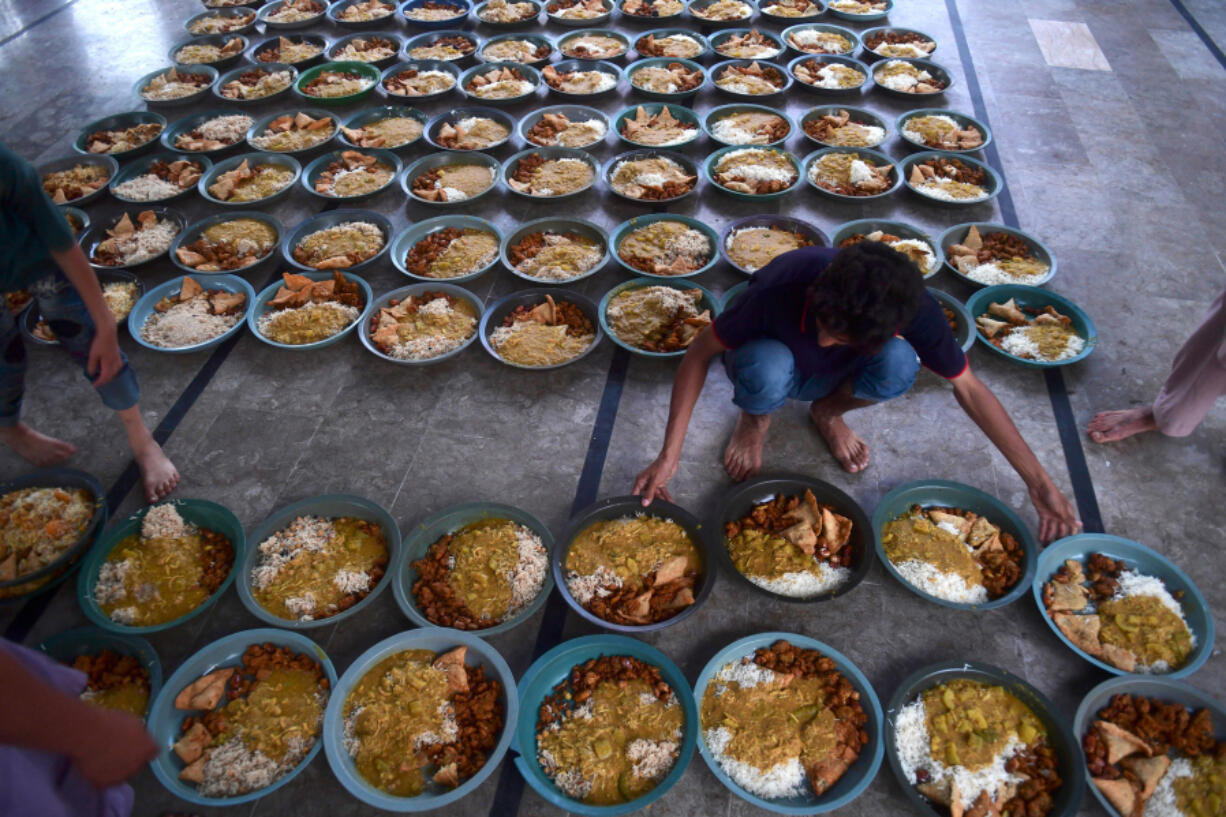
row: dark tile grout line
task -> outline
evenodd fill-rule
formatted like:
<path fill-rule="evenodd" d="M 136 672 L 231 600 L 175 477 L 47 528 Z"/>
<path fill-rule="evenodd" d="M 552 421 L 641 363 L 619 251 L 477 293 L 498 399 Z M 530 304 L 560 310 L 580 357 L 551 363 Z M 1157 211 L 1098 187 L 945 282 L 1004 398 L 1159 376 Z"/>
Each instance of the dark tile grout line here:
<path fill-rule="evenodd" d="M 245 333 L 240 331 L 215 349 L 153 431 L 153 437 L 160 446 L 164 446 L 205 390 Z M 4 632 L 4 638 L 20 643 L 24 641 L 62 587 L 71 583 L 71 579 L 62 582 L 57 588 L 37 596 L 23 605 Z M 105 496 L 108 507 L 112 512 L 119 507 L 140 478 L 138 467 L 133 459 L 107 491 Z M 274 264 L 274 270 L 256 292 L 262 291 L 276 280 L 278 264 Z M 321 208 L 320 213 L 336 209 L 339 202 L 329 202 Z"/>
<path fill-rule="evenodd" d="M 1074 494 L 1079 515 L 1085 532 L 1102 533 L 1104 529 L 1101 513 L 1063 375 L 1059 368 L 1046 368 L 1044 378 Z M 976 115 L 990 128 L 989 116 L 979 83 L 970 49 L 955 0 L 945 0 L 968 88 Z M 998 198 L 1002 221 L 1009 226 L 1020 229 L 1020 224 L 1009 187 L 1004 183 L 1005 171 L 996 143 L 992 142 L 985 147 L 984 152 L 989 163 L 996 168 L 1001 177 L 1003 189 Z"/>
<path fill-rule="evenodd" d="M 17 31 L 7 36 L 0 40 L 0 47 L 8 43 L 76 3 L 78 0 L 69 0 L 62 5 L 43 15 Z"/>
<path fill-rule="evenodd" d="M 1181 0 L 1170 0 L 1178 13 L 1182 16 L 1219 64 L 1226 70 L 1226 55 L 1195 17 L 1187 8 Z"/>
<path fill-rule="evenodd" d="M 596 501 L 630 359 L 629 353 L 619 346 L 613 355 L 570 514 L 571 519 L 583 508 Z M 505 759 L 500 771 L 489 817 L 515 817 L 518 813 L 525 790 L 525 779 L 510 759 Z M 568 607 L 559 590 L 549 596 L 532 654 L 533 661 L 561 642 L 569 615 Z"/>

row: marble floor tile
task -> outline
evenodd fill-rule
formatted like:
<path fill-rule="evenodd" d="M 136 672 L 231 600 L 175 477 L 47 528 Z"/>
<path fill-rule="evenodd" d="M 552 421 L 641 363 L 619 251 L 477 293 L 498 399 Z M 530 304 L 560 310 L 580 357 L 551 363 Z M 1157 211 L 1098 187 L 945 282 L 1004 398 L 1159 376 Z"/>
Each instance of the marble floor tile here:
<path fill-rule="evenodd" d="M 1198 36 L 1194 32 L 1186 30 L 1151 30 L 1150 36 L 1181 78 L 1188 79 L 1219 80 L 1226 79 L 1226 69 L 1220 64 Z"/>
<path fill-rule="evenodd" d="M 1086 23 L 1038 19 L 1031 18 L 1029 23 L 1047 64 L 1054 67 L 1063 67 L 1099 71 L 1110 71 L 1111 67 Z"/>

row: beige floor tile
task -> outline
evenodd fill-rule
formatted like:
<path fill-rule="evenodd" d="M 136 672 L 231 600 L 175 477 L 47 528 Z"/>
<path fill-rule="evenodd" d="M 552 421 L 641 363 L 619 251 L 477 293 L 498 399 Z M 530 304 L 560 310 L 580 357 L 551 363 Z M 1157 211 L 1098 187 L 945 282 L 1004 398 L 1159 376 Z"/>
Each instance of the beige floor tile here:
<path fill-rule="evenodd" d="M 1047 64 L 1053 67 L 1074 68 L 1086 70 L 1111 71 L 1111 67 L 1090 30 L 1084 23 L 1036 19 L 1029 19 L 1029 23 Z"/>

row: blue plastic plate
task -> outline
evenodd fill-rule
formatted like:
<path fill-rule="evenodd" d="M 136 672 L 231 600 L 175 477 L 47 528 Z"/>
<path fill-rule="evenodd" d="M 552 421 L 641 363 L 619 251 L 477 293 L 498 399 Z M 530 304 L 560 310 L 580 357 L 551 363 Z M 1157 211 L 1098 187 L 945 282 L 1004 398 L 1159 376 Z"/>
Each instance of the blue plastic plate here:
<path fill-rule="evenodd" d="M 712 322 L 721 310 L 721 299 L 704 287 L 690 280 L 674 280 L 674 278 L 654 277 L 640 277 L 621 283 L 604 295 L 599 306 L 599 315 L 601 327 L 614 343 L 633 354 L 653 358 L 677 358 L 684 355 L 688 349 L 681 349 L 670 352 L 655 352 L 635 347 L 618 337 L 607 320 L 607 310 L 613 298 L 627 290 L 655 286 L 664 286 L 682 290 L 698 289 L 704 294 L 697 307 L 700 311 L 709 309 Z"/>
<path fill-rule="evenodd" d="M 494 224 L 484 219 L 474 216 L 455 214 L 436 217 L 415 223 L 397 236 L 393 241 L 390 251 L 390 258 L 397 270 L 412 279 L 428 283 L 458 284 L 475 279 L 483 275 L 499 263 L 499 254 L 495 253 L 488 263 L 472 272 L 450 278 L 433 278 L 416 275 L 408 270 L 405 263 L 408 254 L 418 242 L 437 231 L 448 228 L 467 229 L 474 229 L 492 233 L 500 248 L 503 242 L 503 232 Z"/>
<path fill-rule="evenodd" d="M 468 302 L 479 317 L 485 307 L 481 300 L 466 290 L 449 282 L 427 282 L 411 284 L 383 294 L 374 301 L 371 308 L 372 314 L 389 305 L 391 300 L 402 300 L 411 295 L 419 295 L 429 292 L 441 292 Z M 368 316 L 359 333 L 360 342 L 367 350 L 386 361 L 401 365 L 418 366 L 435 364 L 459 355 L 476 340 L 477 331 L 457 347 L 440 355 L 424 359 L 397 359 L 386 354 L 376 346 L 371 339 L 370 320 Z"/>
<path fill-rule="evenodd" d="M 493 358 L 508 366 L 527 371 L 545 371 L 573 364 L 589 355 L 598 348 L 604 337 L 597 305 L 588 298 L 576 292 L 555 286 L 551 287 L 537 287 L 515 291 L 493 302 L 482 315 L 478 330 L 482 345 Z M 531 307 L 545 302 L 545 294 L 551 295 L 556 302 L 568 302 L 580 309 L 591 322 L 595 330 L 594 339 L 588 348 L 574 357 L 557 364 L 544 366 L 531 366 L 515 363 L 500 357 L 488 338 L 516 308 L 523 306 Z"/>
<path fill-rule="evenodd" d="M 38 649 L 57 661 L 71 666 L 75 658 L 84 655 L 95 655 L 104 650 L 109 650 L 117 654 L 137 659 L 148 675 L 150 687 L 145 716 L 149 714 L 151 704 L 157 698 L 162 686 L 162 667 L 156 652 L 146 639 L 106 632 L 90 627 L 80 627 L 49 637 L 38 645 Z"/>
<path fill-rule="evenodd" d="M 1001 232 L 1015 237 L 1025 243 L 1037 260 L 1049 266 L 1048 273 L 1030 279 L 1024 286 L 1042 286 L 1054 277 L 1058 268 L 1057 259 L 1047 246 L 1034 235 L 1004 224 L 989 222 L 967 222 L 950 227 L 943 232 L 937 240 L 945 267 L 960 279 L 975 288 L 981 288 L 986 285 L 963 274 L 953 263 L 945 251 L 953 245 L 962 243 L 966 238 L 972 226 L 977 228 L 981 235 L 994 232 Z"/>
<path fill-rule="evenodd" d="M 1012 298 L 1022 308 L 1042 308 L 1049 305 L 1072 320 L 1072 329 L 1085 340 L 1085 346 L 1080 353 L 1068 359 L 1057 361 L 1044 361 L 1024 359 L 1010 354 L 990 343 L 976 324 L 976 333 L 982 344 L 992 352 L 1018 365 L 1039 369 L 1066 366 L 1081 361 L 1092 353 L 1098 342 L 1098 336 L 1094 323 L 1082 309 L 1066 298 L 1046 289 L 1014 284 L 1007 284 L 982 288 L 967 298 L 966 307 L 973 319 L 986 313 L 991 302 L 1003 303 Z"/>
<path fill-rule="evenodd" d="M 617 226 L 610 237 L 609 247 L 617 263 L 631 275 L 670 280 L 692 278 L 711 270 L 720 260 L 718 249 L 719 237 L 715 230 L 705 222 L 689 216 L 665 213 L 655 213 L 646 215 L 635 216 Z M 634 231 L 660 221 L 678 222 L 702 233 L 708 240 L 711 252 L 710 259 L 705 265 L 694 271 L 675 275 L 660 275 L 635 268 L 621 258 L 619 252 L 620 245 L 627 235 Z"/>
<path fill-rule="evenodd" d="M 154 311 L 154 307 L 164 298 L 179 293 L 185 276 L 176 277 L 147 291 L 133 307 L 128 317 L 129 332 L 136 342 L 148 349 L 157 352 L 175 354 L 186 354 L 210 349 L 222 343 L 245 328 L 245 316 L 250 310 L 255 297 L 254 289 L 248 282 L 236 275 L 223 273 L 205 273 L 192 276 L 205 290 L 216 289 L 233 293 L 244 292 L 247 297 L 244 307 L 244 313 L 230 329 L 215 337 L 197 344 L 175 348 L 167 348 L 154 345 L 141 337 L 141 330 Z"/>
<path fill-rule="evenodd" d="M 276 295 L 283 285 L 283 279 L 279 279 L 260 292 L 256 297 L 252 309 L 248 311 L 247 320 L 248 327 L 257 338 L 273 347 L 297 351 L 308 351 L 335 344 L 365 322 L 369 315 L 373 300 L 373 293 L 368 283 L 360 276 L 341 271 L 346 279 L 357 284 L 362 291 L 364 303 L 359 315 L 355 320 L 339 332 L 325 339 L 310 343 L 294 345 L 281 343 L 270 339 L 260 331 L 258 326 L 259 320 L 268 310 L 267 305 Z M 297 272 L 315 281 L 324 281 L 333 279 L 333 271 Z"/>
<path fill-rule="evenodd" d="M 904 222 L 870 218 L 848 222 L 842 225 L 836 230 L 831 239 L 831 246 L 838 248 L 842 242 L 853 235 L 858 234 L 866 235 L 879 230 L 904 239 L 917 239 L 927 243 L 935 256 L 935 261 L 930 271 L 921 270 L 925 278 L 931 278 L 941 271 L 944 258 L 941 241 L 935 240 L 924 231 Z"/>

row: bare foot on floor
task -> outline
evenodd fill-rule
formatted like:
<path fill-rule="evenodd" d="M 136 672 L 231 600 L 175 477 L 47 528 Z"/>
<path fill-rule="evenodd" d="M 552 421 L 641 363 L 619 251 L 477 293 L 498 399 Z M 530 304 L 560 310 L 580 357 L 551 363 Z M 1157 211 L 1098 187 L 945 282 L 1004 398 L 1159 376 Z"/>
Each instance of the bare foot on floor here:
<path fill-rule="evenodd" d="M 742 481 L 759 473 L 761 469 L 762 451 L 771 420 L 769 415 L 752 415 L 741 412 L 725 453 L 724 462 L 725 470 L 734 481 Z"/>
<path fill-rule="evenodd" d="M 150 503 L 156 502 L 164 498 L 174 490 L 180 480 L 180 476 L 175 467 L 156 442 L 151 439 L 142 449 L 133 453 L 142 475 L 146 501 Z"/>
<path fill-rule="evenodd" d="M 865 469 L 869 463 L 869 447 L 846 423 L 841 416 L 820 415 L 811 409 L 811 417 L 819 433 L 826 443 L 832 455 L 847 472 L 857 473 Z"/>
<path fill-rule="evenodd" d="M 1147 406 L 1140 408 L 1100 412 L 1090 422 L 1087 430 L 1091 439 L 1098 444 L 1120 441 L 1141 433 L 1157 430 L 1152 407 Z"/>
<path fill-rule="evenodd" d="M 29 462 L 40 467 L 47 467 L 61 462 L 77 452 L 76 447 L 70 443 L 41 434 L 20 421 L 17 425 L 0 429 L 0 440 Z"/>

